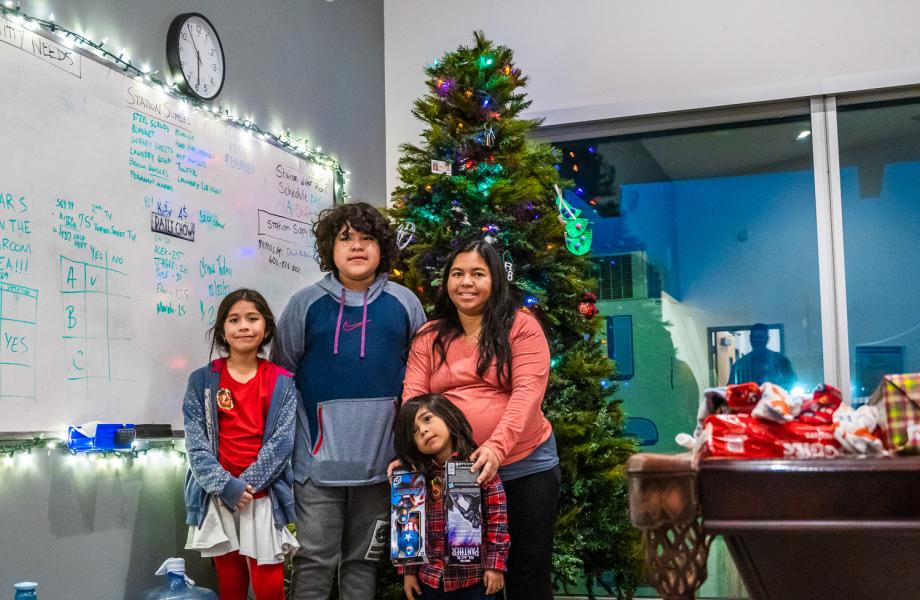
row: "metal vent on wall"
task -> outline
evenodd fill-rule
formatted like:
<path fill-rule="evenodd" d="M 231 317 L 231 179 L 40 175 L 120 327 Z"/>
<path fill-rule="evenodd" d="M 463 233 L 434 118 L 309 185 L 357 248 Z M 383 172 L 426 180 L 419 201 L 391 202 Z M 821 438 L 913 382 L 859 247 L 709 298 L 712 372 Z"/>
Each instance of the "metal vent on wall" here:
<path fill-rule="evenodd" d="M 597 280 L 598 289 L 596 291 L 599 300 L 613 300 L 634 298 L 633 281 L 633 257 L 631 253 L 621 255 L 597 256 L 590 258 L 593 265 L 591 276 Z"/>

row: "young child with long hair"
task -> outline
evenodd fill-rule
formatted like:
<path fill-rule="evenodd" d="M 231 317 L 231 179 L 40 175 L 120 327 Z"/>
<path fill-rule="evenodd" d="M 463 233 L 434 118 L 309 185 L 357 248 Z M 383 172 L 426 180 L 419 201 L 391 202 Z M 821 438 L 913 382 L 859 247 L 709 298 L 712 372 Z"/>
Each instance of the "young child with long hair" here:
<path fill-rule="evenodd" d="M 423 472 L 428 486 L 426 497 L 426 553 L 429 559 L 427 564 L 399 566 L 398 571 L 404 578 L 403 585 L 407 600 L 415 600 L 418 593 L 422 599 L 478 600 L 491 598 L 504 587 L 505 564 L 510 544 L 507 528 L 506 500 L 501 481 L 497 475 L 482 484 L 483 516 L 484 531 L 481 564 L 445 564 L 446 524 L 444 477 L 444 463 L 450 459 L 467 460 L 476 448 L 470 425 L 463 413 L 444 397 L 438 394 L 423 394 L 410 399 L 401 406 L 394 426 L 394 444 L 398 459 L 407 469 Z"/>
<path fill-rule="evenodd" d="M 192 372 L 182 406 L 189 466 L 185 492 L 189 530 L 186 548 L 200 551 L 203 557 L 214 557 L 221 600 L 246 600 L 251 582 L 257 600 L 284 600 L 283 557 L 300 546 L 285 525 L 294 520 L 293 478 L 290 460 L 293 447 L 298 394 L 290 373 L 259 356 L 275 334 L 275 320 L 264 297 L 254 290 L 240 289 L 228 294 L 219 305 L 211 334 L 211 355 L 216 349 L 225 355 Z"/>

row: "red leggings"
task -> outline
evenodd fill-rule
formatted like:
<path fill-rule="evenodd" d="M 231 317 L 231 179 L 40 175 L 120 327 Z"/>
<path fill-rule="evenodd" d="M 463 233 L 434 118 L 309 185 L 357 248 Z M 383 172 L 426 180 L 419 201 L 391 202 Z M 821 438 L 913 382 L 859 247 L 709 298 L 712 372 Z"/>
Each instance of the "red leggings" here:
<path fill-rule="evenodd" d="M 258 565 L 255 559 L 242 556 L 237 552 L 232 552 L 214 558 L 217 572 L 220 600 L 247 600 L 250 581 L 257 600 L 285 600 L 284 583 L 284 563 L 264 565 Z"/>

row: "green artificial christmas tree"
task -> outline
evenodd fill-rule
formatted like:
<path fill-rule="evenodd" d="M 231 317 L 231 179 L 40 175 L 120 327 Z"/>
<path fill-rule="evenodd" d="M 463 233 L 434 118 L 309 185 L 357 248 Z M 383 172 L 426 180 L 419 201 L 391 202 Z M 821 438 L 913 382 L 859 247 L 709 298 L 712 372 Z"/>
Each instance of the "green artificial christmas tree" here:
<path fill-rule="evenodd" d="M 607 398 L 615 388 L 610 382 L 615 370 L 598 335 L 602 320 L 595 318 L 591 298 L 582 296 L 592 288 L 586 254 L 591 244 L 590 224 L 556 192 L 564 183 L 558 171 L 559 153 L 548 145 L 534 143 L 526 137 L 541 121 L 519 117 L 530 104 L 522 90 L 527 80 L 515 66 L 511 49 L 493 44 L 477 31 L 474 46 L 457 48 L 426 68 L 428 93 L 414 102 L 413 114 L 426 124 L 421 145 L 402 145 L 399 172 L 402 184 L 395 190 L 390 214 L 399 228 L 399 244 L 405 248 L 401 264 L 393 272 L 394 279 L 416 290 L 428 310 L 433 304 L 446 258 L 461 240 L 475 237 L 488 239 L 504 258 L 507 275 L 520 294 L 522 304 L 537 315 L 545 325 L 552 355 L 552 369 L 543 409 L 554 426 L 563 473 L 562 494 L 555 541 L 554 572 L 558 585 L 566 587 L 586 576 L 590 596 L 600 584 L 621 598 L 630 598 L 638 582 L 641 565 L 637 532 L 628 524 L 625 461 L 635 450 L 634 441 L 623 434 L 623 415 L 618 401 Z"/>

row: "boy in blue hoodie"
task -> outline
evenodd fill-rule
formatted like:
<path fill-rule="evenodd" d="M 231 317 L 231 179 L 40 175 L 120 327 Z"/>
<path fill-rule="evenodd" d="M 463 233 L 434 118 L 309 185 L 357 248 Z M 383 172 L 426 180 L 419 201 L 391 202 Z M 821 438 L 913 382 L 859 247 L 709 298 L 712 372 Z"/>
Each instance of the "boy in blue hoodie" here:
<path fill-rule="evenodd" d="M 295 293 L 279 320 L 270 359 L 294 373 L 296 384 L 301 394 L 293 458 L 298 540 L 302 546 L 294 557 L 293 592 L 294 600 L 327 600 L 335 572 L 339 566 L 339 590 L 343 600 L 364 600 L 374 598 L 377 560 L 387 549 L 389 496 L 386 468 L 393 455 L 392 427 L 404 376 L 406 351 L 414 333 L 426 320 L 419 299 L 409 289 L 389 281 L 387 273 L 396 254 L 395 235 L 383 215 L 368 203 L 344 204 L 321 212 L 313 228 L 321 270 L 328 272 L 322 280 Z"/>

